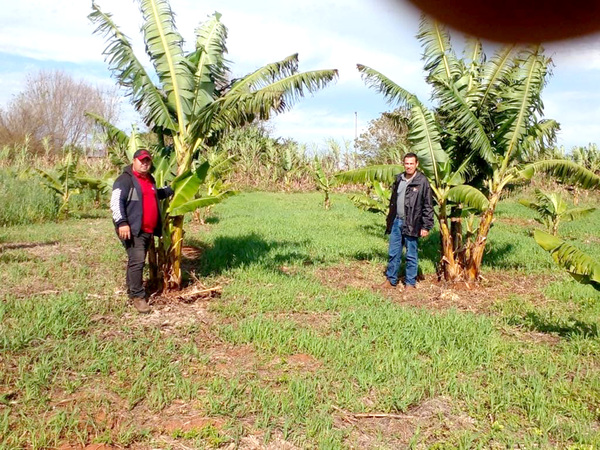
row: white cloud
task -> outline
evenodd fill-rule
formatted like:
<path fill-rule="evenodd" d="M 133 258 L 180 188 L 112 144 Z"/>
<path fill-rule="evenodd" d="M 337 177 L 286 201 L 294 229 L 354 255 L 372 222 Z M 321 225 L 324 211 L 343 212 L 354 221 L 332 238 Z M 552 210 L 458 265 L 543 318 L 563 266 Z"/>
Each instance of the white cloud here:
<path fill-rule="evenodd" d="M 287 136 L 305 144 L 314 143 L 320 143 L 328 139 L 353 142 L 356 133 L 357 137 L 366 130 L 369 121 L 375 117 L 371 115 L 365 116 L 361 113 L 349 110 L 343 111 L 326 108 L 308 108 L 299 106 L 293 110 L 271 120 L 276 135 Z"/>
<path fill-rule="evenodd" d="M 558 70 L 600 70 L 600 34 L 588 37 L 557 43 L 547 45 L 547 52 L 551 55 Z"/>
<path fill-rule="evenodd" d="M 574 90 L 570 91 L 554 92 L 545 96 L 545 112 L 547 117 L 557 120 L 561 126 L 561 130 L 558 135 L 558 145 L 563 145 L 568 148 L 578 145 L 586 145 L 591 142 L 600 142 L 600 92 L 579 91 Z"/>

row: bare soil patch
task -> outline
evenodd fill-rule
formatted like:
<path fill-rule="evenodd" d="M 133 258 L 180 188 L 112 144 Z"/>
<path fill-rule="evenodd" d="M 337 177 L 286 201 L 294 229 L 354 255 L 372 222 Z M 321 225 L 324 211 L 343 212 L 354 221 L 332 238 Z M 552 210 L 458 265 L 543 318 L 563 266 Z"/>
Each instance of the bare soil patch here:
<path fill-rule="evenodd" d="M 240 441 L 239 446 L 234 443 L 228 445 L 223 449 L 230 450 L 238 449 L 245 450 L 299 450 L 299 447 L 295 446 L 281 437 L 281 433 L 275 433 L 275 436 L 272 436 L 270 441 L 266 444 L 264 442 L 264 434 L 250 435 L 243 437 Z"/>
<path fill-rule="evenodd" d="M 595 235 L 586 235 L 585 239 L 582 241 L 587 244 L 592 243 L 600 243 L 600 237 Z"/>
<path fill-rule="evenodd" d="M 511 217 L 505 216 L 507 217 L 499 216 L 501 217 L 496 216 L 494 220 L 496 222 L 505 224 L 510 225 L 515 225 L 527 228 L 530 228 L 538 223 L 534 219 L 526 219 L 515 217 Z"/>
<path fill-rule="evenodd" d="M 286 368 L 290 368 L 296 371 L 309 372 L 313 372 L 319 369 L 322 365 L 321 361 L 311 355 L 303 353 L 296 354 L 274 359 L 268 364 L 269 370 L 273 371 L 274 370 L 281 374 Z"/>
<path fill-rule="evenodd" d="M 541 292 L 541 288 L 554 278 L 547 275 L 526 275 L 518 273 L 500 272 L 492 272 L 484 275 L 484 279 L 478 283 L 458 283 L 452 284 L 437 280 L 436 275 L 429 275 L 421 278 L 415 290 L 405 290 L 403 286 L 399 284 L 396 288 L 379 290 L 383 295 L 400 304 L 437 310 L 455 309 L 480 313 L 491 313 L 493 305 L 498 301 L 516 295 L 522 296 L 539 305 L 549 301 Z M 352 288 L 372 290 L 378 290 L 377 284 L 385 280 L 382 274 L 382 267 L 370 263 L 365 260 L 352 265 L 339 265 L 317 270 L 315 275 L 323 284 L 337 288 Z"/>
<path fill-rule="evenodd" d="M 430 398 L 410 409 L 405 414 L 380 414 L 376 413 L 354 414 L 339 410 L 336 416 L 335 423 L 338 428 L 346 429 L 349 433 L 346 443 L 352 448 L 408 448 L 411 439 L 418 430 L 420 438 L 426 442 L 431 438 L 439 441 L 445 431 L 468 430 L 475 426 L 476 420 L 463 413 L 456 411 L 457 405 L 450 398 L 444 397 Z"/>
<path fill-rule="evenodd" d="M 0 252 L 7 250 L 13 250 L 26 249 L 33 254 L 37 256 L 41 253 L 42 255 L 45 253 L 44 248 L 47 247 L 53 248 L 57 248 L 59 244 L 58 241 L 50 241 L 48 242 L 33 243 L 29 242 L 16 242 L 10 243 L 0 244 Z"/>
<path fill-rule="evenodd" d="M 151 313 L 147 314 L 139 314 L 131 307 L 125 315 L 124 319 L 131 322 L 134 327 L 160 329 L 161 334 L 168 335 L 172 334 L 179 328 L 195 325 L 202 327 L 210 327 L 214 321 L 213 316 L 207 310 L 208 300 L 199 301 L 191 303 L 181 302 L 175 302 L 165 303 L 162 297 L 158 303 L 151 299 L 150 304 L 152 308 Z"/>

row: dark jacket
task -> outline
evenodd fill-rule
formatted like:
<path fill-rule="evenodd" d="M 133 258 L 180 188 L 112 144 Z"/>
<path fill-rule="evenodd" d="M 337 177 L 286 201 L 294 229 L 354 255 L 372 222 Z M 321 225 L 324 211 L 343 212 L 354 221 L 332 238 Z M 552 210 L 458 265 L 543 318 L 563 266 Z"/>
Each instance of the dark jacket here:
<path fill-rule="evenodd" d="M 434 214 L 432 202 L 432 195 L 431 188 L 427 179 L 422 173 L 417 171 L 412 179 L 406 188 L 404 207 L 405 207 L 405 216 L 402 229 L 404 235 L 415 237 L 419 237 L 421 229 L 432 230 L 434 223 Z M 390 234 L 394 220 L 397 216 L 397 193 L 398 187 L 402 174 L 398 174 L 392 187 L 387 221 L 386 234 Z"/>
<path fill-rule="evenodd" d="M 143 211 L 142 192 L 141 186 L 132 171 L 132 166 L 127 166 L 124 171 L 114 182 L 110 205 L 113 218 L 113 222 L 116 228 L 123 224 L 129 224 L 132 235 L 139 236 L 141 232 Z M 160 237 L 162 233 L 162 226 L 159 201 L 173 194 L 173 190 L 169 187 L 157 189 L 153 177 L 149 175 L 151 181 L 156 193 L 157 208 L 159 212 L 157 224 L 153 234 Z"/>

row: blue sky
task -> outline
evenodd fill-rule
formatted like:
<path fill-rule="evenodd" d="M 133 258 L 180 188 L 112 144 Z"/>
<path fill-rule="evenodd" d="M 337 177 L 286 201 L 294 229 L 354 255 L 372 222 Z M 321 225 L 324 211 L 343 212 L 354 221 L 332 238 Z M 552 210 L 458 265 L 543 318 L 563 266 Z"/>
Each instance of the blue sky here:
<path fill-rule="evenodd" d="M 356 69 L 356 62 L 375 68 L 424 100 L 428 99 L 429 91 L 423 77 L 420 46 L 414 37 L 418 29 L 419 13 L 410 6 L 382 0 L 307 0 L 300 2 L 286 2 L 278 0 L 256 0 L 252 2 L 236 0 L 171 0 L 178 28 L 191 48 L 194 28 L 215 10 L 223 13 L 222 21 L 229 29 L 228 48 L 234 76 L 241 76 L 265 64 L 299 52 L 301 70 L 337 68 L 341 74 L 337 83 L 311 97 L 303 99 L 289 112 L 275 119 L 272 125 L 276 136 L 291 137 L 302 142 L 319 146 L 327 138 L 353 140 L 355 131 L 355 112 L 358 118 L 358 133 L 364 131 L 368 122 L 389 108 L 378 94 L 364 86 Z M 86 18 L 91 9 L 91 1 L 83 0 L 24 1 L 0 0 L 2 32 L 0 36 L 0 106 L 4 107 L 22 88 L 27 74 L 42 69 L 60 69 L 105 88 L 115 86 L 102 56 L 104 40 L 93 33 L 93 27 Z M 581 40 L 545 46 L 556 64 L 544 95 L 546 117 L 557 119 L 562 127 L 558 143 L 568 148 L 600 141 L 600 35 Z M 139 30 L 141 20 L 134 0 L 96 0 L 103 11 L 112 13 L 116 22 L 136 44 L 138 56 L 144 52 Z M 121 109 L 121 126 L 127 127 L 130 122 L 139 120 L 125 99 Z M 455 42 L 461 44 L 461 35 L 455 34 Z"/>

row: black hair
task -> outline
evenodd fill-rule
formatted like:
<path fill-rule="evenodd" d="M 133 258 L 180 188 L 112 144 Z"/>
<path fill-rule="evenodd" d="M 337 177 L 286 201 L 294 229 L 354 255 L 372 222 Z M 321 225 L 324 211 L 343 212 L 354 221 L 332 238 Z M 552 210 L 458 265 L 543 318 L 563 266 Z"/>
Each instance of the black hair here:
<path fill-rule="evenodd" d="M 419 158 L 418 157 L 415 153 L 411 152 L 407 153 L 406 153 L 403 158 L 403 163 L 406 159 L 407 158 L 414 158 L 417 163 L 419 162 Z"/>

